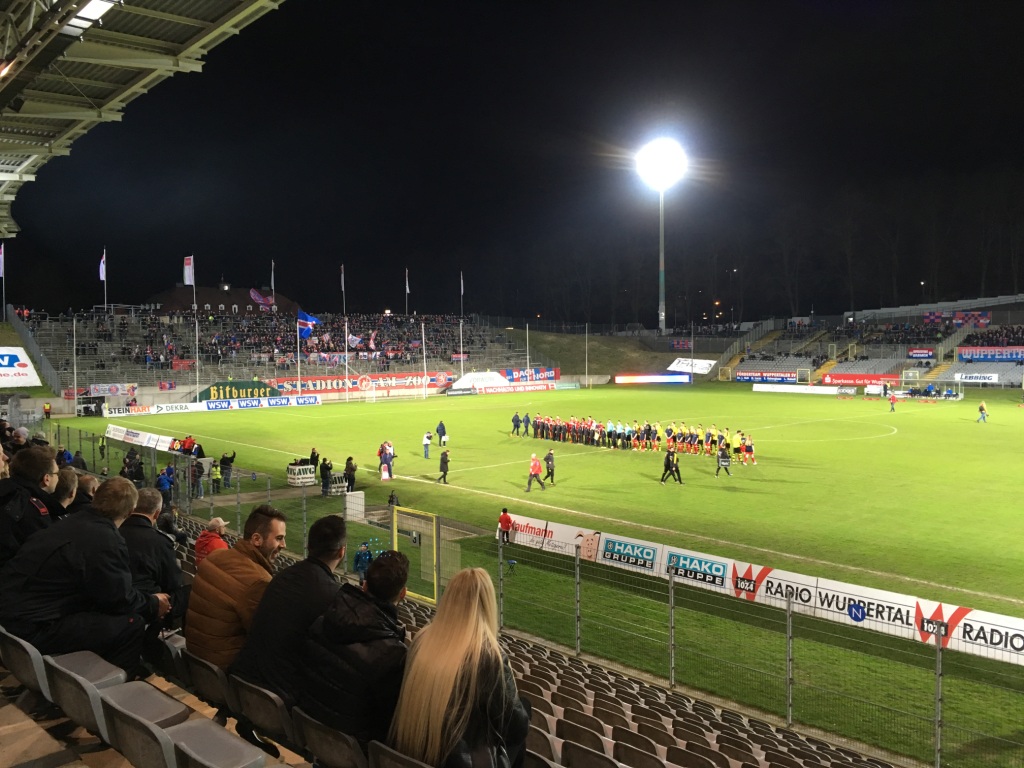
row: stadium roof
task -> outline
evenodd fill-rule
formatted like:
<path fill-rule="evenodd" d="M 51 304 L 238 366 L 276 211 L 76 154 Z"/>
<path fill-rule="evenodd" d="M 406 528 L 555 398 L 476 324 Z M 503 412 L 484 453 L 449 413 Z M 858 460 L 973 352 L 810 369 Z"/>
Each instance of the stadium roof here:
<path fill-rule="evenodd" d="M 177 72 L 201 72 L 203 55 L 269 11 L 278 8 L 285 0 L 0 0 L 0 223 L 0 238 L 14 237 L 19 229 L 11 215 L 11 206 L 23 183 L 34 181 L 38 171 L 49 159 L 70 154 L 71 144 L 97 124 L 120 121 L 126 104 Z"/>

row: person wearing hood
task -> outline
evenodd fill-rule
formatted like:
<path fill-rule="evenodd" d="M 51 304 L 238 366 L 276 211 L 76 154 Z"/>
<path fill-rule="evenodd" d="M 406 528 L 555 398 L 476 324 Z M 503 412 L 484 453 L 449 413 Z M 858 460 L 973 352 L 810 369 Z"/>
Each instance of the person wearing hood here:
<path fill-rule="evenodd" d="M 346 583 L 322 616 L 315 620 L 307 633 L 302 652 L 299 656 L 296 684 L 299 704 L 306 713 L 329 726 L 343 731 L 356 738 L 365 751 L 371 740 L 385 741 L 400 691 L 406 658 L 405 630 L 398 622 L 397 604 L 405 598 L 409 567 L 408 557 L 398 551 L 385 551 L 372 562 L 362 589 Z"/>
<path fill-rule="evenodd" d="M 205 529 L 196 540 L 194 548 L 197 568 L 206 557 L 214 551 L 221 549 L 228 549 L 229 545 L 224 536 L 227 529 L 227 524 L 225 520 L 219 517 L 213 517 L 206 525 Z"/>

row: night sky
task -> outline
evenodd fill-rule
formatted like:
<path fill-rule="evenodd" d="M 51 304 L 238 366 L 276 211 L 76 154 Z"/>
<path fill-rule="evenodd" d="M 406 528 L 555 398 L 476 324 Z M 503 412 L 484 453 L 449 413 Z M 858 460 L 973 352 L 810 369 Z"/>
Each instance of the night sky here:
<path fill-rule="evenodd" d="M 1024 2 L 728 2 L 397 2 L 290 0 L 209 54 L 202 74 L 178 74 L 128 106 L 123 122 L 96 128 L 22 188 L 12 211 L 23 232 L 7 244 L 7 300 L 53 311 L 103 303 L 96 267 L 106 246 L 111 302 L 139 303 L 180 281 L 182 257 L 194 253 L 201 285 L 224 279 L 244 288 L 268 286 L 273 258 L 277 289 L 312 312 L 341 311 L 339 265 L 345 263 L 348 312 L 404 310 L 404 270 L 410 269 L 410 311 L 458 312 L 460 270 L 465 273 L 465 311 L 569 321 L 657 323 L 658 198 L 633 172 L 632 153 L 659 134 L 677 137 L 692 159 L 689 176 L 665 196 L 669 325 L 703 317 L 718 298 L 736 320 L 795 314 L 1024 291 L 1024 45 Z"/>

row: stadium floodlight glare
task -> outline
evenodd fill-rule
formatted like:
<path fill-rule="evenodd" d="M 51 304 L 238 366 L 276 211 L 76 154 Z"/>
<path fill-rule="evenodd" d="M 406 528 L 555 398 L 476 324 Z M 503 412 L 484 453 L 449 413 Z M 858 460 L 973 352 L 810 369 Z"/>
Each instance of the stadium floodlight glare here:
<path fill-rule="evenodd" d="M 636 157 L 636 169 L 638 174 L 645 183 L 659 193 L 660 205 L 659 290 L 659 304 L 658 308 L 659 328 L 663 333 L 666 329 L 665 280 L 664 253 L 664 193 L 682 179 L 686 172 L 689 158 L 676 140 L 662 137 L 651 141 L 638 151 Z"/>

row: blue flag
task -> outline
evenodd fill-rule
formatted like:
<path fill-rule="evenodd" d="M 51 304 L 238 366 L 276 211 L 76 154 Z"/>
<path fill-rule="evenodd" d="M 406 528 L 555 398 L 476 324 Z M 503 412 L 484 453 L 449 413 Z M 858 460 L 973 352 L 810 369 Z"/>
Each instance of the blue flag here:
<path fill-rule="evenodd" d="M 300 338 L 305 339 L 310 338 L 314 326 L 320 322 L 317 318 L 305 313 L 300 310 L 297 316 L 297 323 Z"/>

